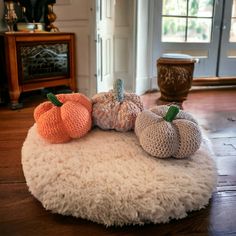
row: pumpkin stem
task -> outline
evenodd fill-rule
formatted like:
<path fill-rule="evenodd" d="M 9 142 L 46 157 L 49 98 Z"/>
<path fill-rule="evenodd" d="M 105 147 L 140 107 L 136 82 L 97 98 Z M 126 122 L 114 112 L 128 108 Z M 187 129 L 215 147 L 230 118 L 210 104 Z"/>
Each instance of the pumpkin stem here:
<path fill-rule="evenodd" d="M 114 82 L 113 86 L 113 90 L 115 94 L 115 97 L 117 101 L 122 102 L 124 98 L 124 81 L 121 79 L 116 79 Z"/>
<path fill-rule="evenodd" d="M 172 122 L 175 118 L 176 116 L 179 112 L 179 108 L 177 106 L 171 105 L 168 110 L 164 118 L 164 120 L 166 120 L 168 122 Z"/>
<path fill-rule="evenodd" d="M 61 103 L 53 93 L 48 93 L 47 96 L 48 100 L 54 104 L 55 106 L 59 107 L 63 105 L 63 103 Z"/>

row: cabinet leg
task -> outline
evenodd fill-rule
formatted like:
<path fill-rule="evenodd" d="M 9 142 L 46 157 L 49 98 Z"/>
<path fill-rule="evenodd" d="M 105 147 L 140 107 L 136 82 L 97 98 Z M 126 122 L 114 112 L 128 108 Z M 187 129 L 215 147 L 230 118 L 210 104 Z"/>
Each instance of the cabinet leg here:
<path fill-rule="evenodd" d="M 23 103 L 18 103 L 20 102 L 15 103 L 11 102 L 10 107 L 13 111 L 14 110 L 19 109 L 23 107 Z"/>
<path fill-rule="evenodd" d="M 17 109 L 22 108 L 23 106 L 23 104 L 18 102 L 20 95 L 20 91 L 15 92 L 17 91 L 10 93 L 10 108 L 14 110 Z"/>
<path fill-rule="evenodd" d="M 77 89 L 76 82 L 71 82 L 69 85 L 69 86 L 72 91 L 73 92 L 77 92 Z"/>

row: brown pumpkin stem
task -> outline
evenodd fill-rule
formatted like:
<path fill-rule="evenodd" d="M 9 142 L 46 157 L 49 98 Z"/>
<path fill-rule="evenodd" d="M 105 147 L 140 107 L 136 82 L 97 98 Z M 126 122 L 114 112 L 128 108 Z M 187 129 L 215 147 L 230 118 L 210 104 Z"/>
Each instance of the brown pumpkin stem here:
<path fill-rule="evenodd" d="M 63 103 L 61 103 L 53 93 L 48 93 L 47 96 L 48 100 L 54 104 L 55 106 L 59 107 L 63 105 Z"/>
<path fill-rule="evenodd" d="M 175 118 L 176 116 L 179 112 L 179 108 L 176 106 L 172 106 L 174 105 L 170 106 L 164 118 L 164 120 L 166 120 L 168 122 L 172 122 Z"/>

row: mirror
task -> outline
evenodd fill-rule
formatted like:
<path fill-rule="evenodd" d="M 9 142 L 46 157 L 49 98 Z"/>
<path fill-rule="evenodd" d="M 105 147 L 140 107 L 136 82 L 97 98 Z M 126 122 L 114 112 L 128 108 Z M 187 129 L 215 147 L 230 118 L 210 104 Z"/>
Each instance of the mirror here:
<path fill-rule="evenodd" d="M 22 9 L 23 16 L 24 16 L 27 21 L 32 23 L 34 22 L 38 22 L 45 23 L 48 19 L 47 20 L 48 10 L 48 5 L 51 4 L 55 4 L 56 1 L 54 0 L 20 0 L 18 1 Z"/>
<path fill-rule="evenodd" d="M 8 26 L 9 31 L 45 31 L 59 31 L 57 27 L 52 24 L 56 19 L 56 15 L 53 11 L 53 6 L 56 2 L 56 0 L 4 0 L 5 6 L 5 20 Z"/>

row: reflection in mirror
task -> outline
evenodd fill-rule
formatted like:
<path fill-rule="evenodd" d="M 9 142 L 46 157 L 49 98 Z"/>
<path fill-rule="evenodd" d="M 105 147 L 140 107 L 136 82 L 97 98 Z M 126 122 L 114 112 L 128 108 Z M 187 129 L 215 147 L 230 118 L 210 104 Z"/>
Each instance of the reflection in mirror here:
<path fill-rule="evenodd" d="M 53 6 L 56 2 L 56 0 L 4 0 L 5 6 L 5 22 L 7 23 L 9 31 L 17 30 L 24 31 L 40 31 L 44 30 L 49 31 L 59 31 L 58 28 L 53 25 L 53 23 L 56 19 L 56 15 L 53 11 Z"/>
<path fill-rule="evenodd" d="M 46 19 L 47 21 L 48 9 L 48 5 L 51 4 L 55 4 L 56 1 L 54 0 L 20 0 L 18 1 L 22 9 L 22 12 L 25 18 L 24 19 L 31 23 L 36 22 L 46 23 L 45 22 Z"/>

